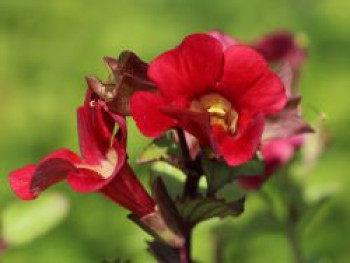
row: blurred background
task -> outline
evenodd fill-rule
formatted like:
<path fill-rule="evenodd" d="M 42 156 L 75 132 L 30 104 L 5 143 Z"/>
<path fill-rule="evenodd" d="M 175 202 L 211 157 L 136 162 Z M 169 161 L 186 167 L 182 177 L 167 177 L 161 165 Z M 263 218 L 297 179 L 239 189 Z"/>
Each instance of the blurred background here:
<path fill-rule="evenodd" d="M 106 55 L 115 56 L 125 49 L 132 50 L 147 62 L 163 51 L 178 44 L 186 34 L 219 29 L 241 40 L 251 41 L 278 29 L 287 29 L 308 37 L 309 57 L 302 73 L 300 85 L 305 111 L 319 110 L 326 113 L 328 125 L 333 137 L 333 141 L 310 176 L 304 182 L 311 187 L 335 185 L 338 190 L 334 197 L 321 211 L 306 232 L 303 245 L 306 254 L 318 255 L 314 262 L 350 262 L 348 244 L 350 233 L 350 205 L 349 146 L 350 108 L 348 92 L 350 80 L 349 67 L 350 47 L 350 2 L 343 0 L 270 0 L 266 1 L 156 0 L 106 0 L 102 1 L 84 0 L 52 0 L 48 1 L 36 0 L 19 1 L 0 0 L 0 165 L 0 213 L 13 205 L 22 205 L 9 188 L 7 176 L 10 171 L 29 163 L 35 163 L 42 157 L 53 150 L 64 147 L 78 151 L 75 109 L 82 102 L 85 90 L 84 75 L 93 74 L 105 79 L 107 72 L 101 58 Z M 33 262 L 38 263 L 60 263 L 65 262 L 86 263 L 117 259 L 129 259 L 133 262 L 154 262 L 145 249 L 146 235 L 125 218 L 127 212 L 96 194 L 79 195 L 70 190 L 64 183 L 49 191 L 63 193 L 66 202 L 70 203 L 70 211 L 59 224 L 48 232 L 28 242 L 7 248 L 0 262 L 11 263 Z M 253 194 L 248 200 L 245 213 L 238 219 L 224 220 L 228 227 L 225 235 L 232 235 L 232 245 L 228 245 L 224 252 L 224 262 L 291 262 L 290 251 L 284 236 L 276 233 L 254 233 L 242 242 L 236 230 L 259 210 L 259 203 Z M 212 230 L 219 222 L 214 220 L 197 227 L 193 253 L 200 262 L 212 262 Z M 147 140 L 136 132 L 133 124 L 129 122 L 131 130 L 129 137 L 129 150 L 132 161 Z M 22 220 L 23 236 L 31 225 Z M 139 170 L 141 175 L 147 181 L 145 170 Z M 52 211 L 46 210 L 48 218 Z M 34 223 L 41 225 L 41 219 Z"/>

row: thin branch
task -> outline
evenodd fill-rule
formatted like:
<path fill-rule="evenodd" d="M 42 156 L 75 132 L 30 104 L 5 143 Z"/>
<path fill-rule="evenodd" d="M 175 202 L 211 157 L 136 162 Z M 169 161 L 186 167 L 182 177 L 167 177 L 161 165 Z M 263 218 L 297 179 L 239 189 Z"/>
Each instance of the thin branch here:
<path fill-rule="evenodd" d="M 183 191 L 183 197 L 182 195 L 183 200 L 195 197 L 197 194 L 198 186 L 200 177 L 203 173 L 201 162 L 199 155 L 195 160 L 192 160 L 190 154 L 190 150 L 187 143 L 184 131 L 179 128 L 176 129 L 178 136 L 179 142 L 181 149 L 182 153 L 182 157 L 187 175 L 185 185 Z M 185 242 L 184 246 L 180 249 L 180 263 L 192 263 L 191 250 L 191 240 L 192 230 L 193 226 L 186 226 L 185 233 Z"/>
<path fill-rule="evenodd" d="M 187 177 L 186 180 L 183 193 L 183 199 L 186 199 L 188 197 L 195 197 L 197 193 L 197 191 L 199 180 L 203 172 L 199 155 L 198 156 L 195 160 L 192 160 L 190 156 L 190 152 L 185 136 L 183 129 L 177 128 L 177 132 L 181 149 L 182 153 L 182 156 L 185 167 Z"/>
<path fill-rule="evenodd" d="M 305 262 L 303 253 L 299 236 L 298 237 L 297 225 L 297 221 L 298 221 L 294 205 L 290 203 L 289 208 L 289 215 L 287 219 L 286 226 L 286 233 L 290 246 L 291 250 L 294 260 L 295 263 L 303 263 Z"/>
<path fill-rule="evenodd" d="M 186 233 L 185 242 L 184 246 L 180 249 L 180 262 L 183 263 L 191 263 L 193 262 L 191 258 L 191 234 L 192 230 L 190 228 L 187 234 Z"/>

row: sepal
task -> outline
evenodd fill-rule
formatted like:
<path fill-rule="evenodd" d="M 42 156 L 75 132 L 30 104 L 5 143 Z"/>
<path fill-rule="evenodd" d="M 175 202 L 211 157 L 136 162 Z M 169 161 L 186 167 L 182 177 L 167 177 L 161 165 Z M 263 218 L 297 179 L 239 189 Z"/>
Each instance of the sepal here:
<path fill-rule="evenodd" d="M 151 91 L 155 90 L 154 84 L 149 80 L 147 74 L 148 64 L 142 61 L 137 55 L 130 51 L 123 51 L 117 59 L 110 57 L 105 57 L 104 60 L 109 68 L 111 73 L 107 81 L 103 82 L 97 78 L 90 76 L 86 78 L 88 85 L 101 99 L 105 100 L 110 110 L 115 113 L 125 115 L 130 115 L 130 99 L 134 92 L 142 90 Z"/>
<path fill-rule="evenodd" d="M 177 202 L 177 206 L 183 221 L 187 224 L 185 225 L 192 227 L 201 222 L 207 220 L 218 217 L 219 218 L 223 218 L 229 216 L 237 217 L 244 212 L 245 196 L 239 199 L 234 201 L 228 202 L 222 199 L 209 198 L 197 197 L 199 198 L 184 200 L 186 201 Z"/>
<path fill-rule="evenodd" d="M 183 223 L 176 207 L 174 203 L 171 199 L 161 178 L 155 178 L 153 185 L 153 194 L 157 205 L 153 213 L 150 213 L 140 218 L 134 215 L 129 215 L 129 218 L 139 225 L 143 229 L 151 235 L 165 243 L 173 247 L 182 247 L 184 243 L 183 227 Z"/>
<path fill-rule="evenodd" d="M 156 240 L 155 240 L 151 242 L 148 242 L 148 251 L 158 260 L 157 262 L 177 263 L 180 262 L 180 250 L 181 249 L 168 246 L 165 244 Z"/>
<path fill-rule="evenodd" d="M 128 217 L 140 226 L 140 227 L 152 236 L 161 241 L 172 247 L 176 247 L 178 248 L 183 246 L 184 242 L 184 238 L 180 235 L 175 233 L 165 222 L 160 212 L 156 208 L 156 211 L 145 216 L 141 218 L 136 217 L 132 214 Z"/>
<path fill-rule="evenodd" d="M 155 139 L 145 147 L 139 156 L 136 161 L 139 164 L 146 164 L 155 162 L 159 161 L 163 161 L 176 166 L 177 167 L 181 166 L 179 158 L 181 155 L 181 150 L 178 143 L 175 142 L 174 133 L 172 132 L 168 132 L 161 136 Z"/>

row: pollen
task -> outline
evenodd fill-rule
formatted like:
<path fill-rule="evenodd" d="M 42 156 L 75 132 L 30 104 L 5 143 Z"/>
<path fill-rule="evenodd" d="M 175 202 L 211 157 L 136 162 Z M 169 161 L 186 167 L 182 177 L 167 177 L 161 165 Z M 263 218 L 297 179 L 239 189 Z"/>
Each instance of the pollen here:
<path fill-rule="evenodd" d="M 210 117 L 210 121 L 211 125 L 217 125 L 221 127 L 226 131 L 228 131 L 233 134 L 235 133 L 238 119 L 238 115 L 237 111 L 233 108 L 231 103 L 225 98 L 221 94 L 213 93 L 202 96 L 198 99 L 192 101 L 190 108 L 192 111 L 201 112 L 205 111 L 209 113 Z"/>

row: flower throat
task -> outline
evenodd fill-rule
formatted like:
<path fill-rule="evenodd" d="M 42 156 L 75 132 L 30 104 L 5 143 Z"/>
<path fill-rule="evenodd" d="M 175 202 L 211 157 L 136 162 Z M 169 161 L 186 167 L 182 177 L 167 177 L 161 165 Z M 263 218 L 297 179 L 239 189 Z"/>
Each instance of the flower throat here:
<path fill-rule="evenodd" d="M 232 106 L 230 102 L 221 95 L 217 93 L 212 93 L 200 97 L 192 101 L 190 107 L 191 110 L 197 112 L 208 112 L 210 116 L 210 124 L 213 126 L 219 126 L 225 130 L 233 134 L 236 132 L 236 128 L 238 119 L 238 114 Z"/>

